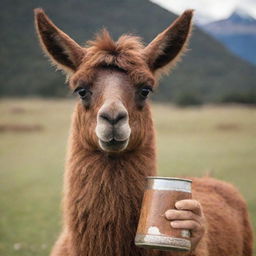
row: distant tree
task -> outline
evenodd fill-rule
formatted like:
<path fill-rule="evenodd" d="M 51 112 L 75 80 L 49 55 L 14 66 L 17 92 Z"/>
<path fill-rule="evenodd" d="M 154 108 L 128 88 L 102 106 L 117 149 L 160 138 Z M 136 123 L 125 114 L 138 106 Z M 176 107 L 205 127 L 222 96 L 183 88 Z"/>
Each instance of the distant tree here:
<path fill-rule="evenodd" d="M 221 101 L 223 103 L 232 103 L 247 104 L 256 105 L 256 92 L 250 92 L 246 93 L 232 93 L 224 95 Z"/>
<path fill-rule="evenodd" d="M 203 101 L 201 97 L 197 93 L 193 92 L 182 92 L 178 94 L 174 100 L 174 103 L 179 106 L 183 107 L 190 106 L 198 106 L 203 104 Z"/>

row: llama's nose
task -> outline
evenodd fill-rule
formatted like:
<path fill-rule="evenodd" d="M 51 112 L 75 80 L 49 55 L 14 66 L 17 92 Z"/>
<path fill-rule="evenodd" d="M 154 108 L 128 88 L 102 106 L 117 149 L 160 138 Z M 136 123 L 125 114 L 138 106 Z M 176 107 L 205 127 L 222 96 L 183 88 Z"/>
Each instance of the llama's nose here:
<path fill-rule="evenodd" d="M 110 124 L 114 126 L 115 125 L 121 122 L 122 121 L 127 121 L 128 117 L 128 115 L 126 111 L 121 111 L 119 112 L 110 113 L 108 112 L 102 112 L 99 114 L 99 118 L 104 121 L 109 123 Z"/>

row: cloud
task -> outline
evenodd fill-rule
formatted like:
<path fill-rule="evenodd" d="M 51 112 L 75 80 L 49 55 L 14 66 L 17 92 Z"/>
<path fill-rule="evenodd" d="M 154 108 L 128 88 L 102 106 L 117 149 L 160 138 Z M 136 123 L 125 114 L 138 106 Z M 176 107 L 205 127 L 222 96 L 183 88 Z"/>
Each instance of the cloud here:
<path fill-rule="evenodd" d="M 195 9 L 197 15 L 209 20 L 213 20 L 222 19 L 227 17 L 238 7 L 243 9 L 247 11 L 256 18 L 256 0 L 242 0 L 244 1 L 238 0 L 177 0 L 149 0 L 152 2 L 156 3 L 164 8 L 174 12 L 174 13 L 179 14 L 183 12 L 186 9 L 190 8 Z"/>

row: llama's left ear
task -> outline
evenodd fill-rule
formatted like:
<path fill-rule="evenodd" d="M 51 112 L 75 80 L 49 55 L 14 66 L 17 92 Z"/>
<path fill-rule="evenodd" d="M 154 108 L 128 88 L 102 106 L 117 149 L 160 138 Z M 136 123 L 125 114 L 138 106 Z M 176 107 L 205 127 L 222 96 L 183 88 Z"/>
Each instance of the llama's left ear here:
<path fill-rule="evenodd" d="M 58 68 L 63 70 L 68 73 L 72 73 L 77 70 L 78 66 L 80 65 L 83 58 L 85 54 L 85 50 L 66 34 L 57 27 L 53 23 L 47 16 L 42 9 L 38 8 L 34 10 L 35 14 L 35 24 L 37 33 L 42 47 L 45 53 L 49 56 L 52 61 Z"/>
<path fill-rule="evenodd" d="M 179 17 L 165 30 L 156 37 L 149 45 L 145 47 L 144 52 L 148 65 L 152 72 L 162 73 L 164 72 L 168 72 L 171 67 L 175 65 L 179 58 L 186 50 L 188 40 L 190 36 L 193 12 L 193 10 L 187 10 Z"/>

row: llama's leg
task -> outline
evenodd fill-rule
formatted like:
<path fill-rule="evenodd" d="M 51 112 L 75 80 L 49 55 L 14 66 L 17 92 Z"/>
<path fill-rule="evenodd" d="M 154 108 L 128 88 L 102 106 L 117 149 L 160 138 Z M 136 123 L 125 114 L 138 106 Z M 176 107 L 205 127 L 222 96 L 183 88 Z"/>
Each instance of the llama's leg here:
<path fill-rule="evenodd" d="M 54 246 L 51 252 L 50 256 L 71 256 L 69 251 L 68 237 L 66 233 L 67 232 L 63 232 L 59 237 Z"/>

